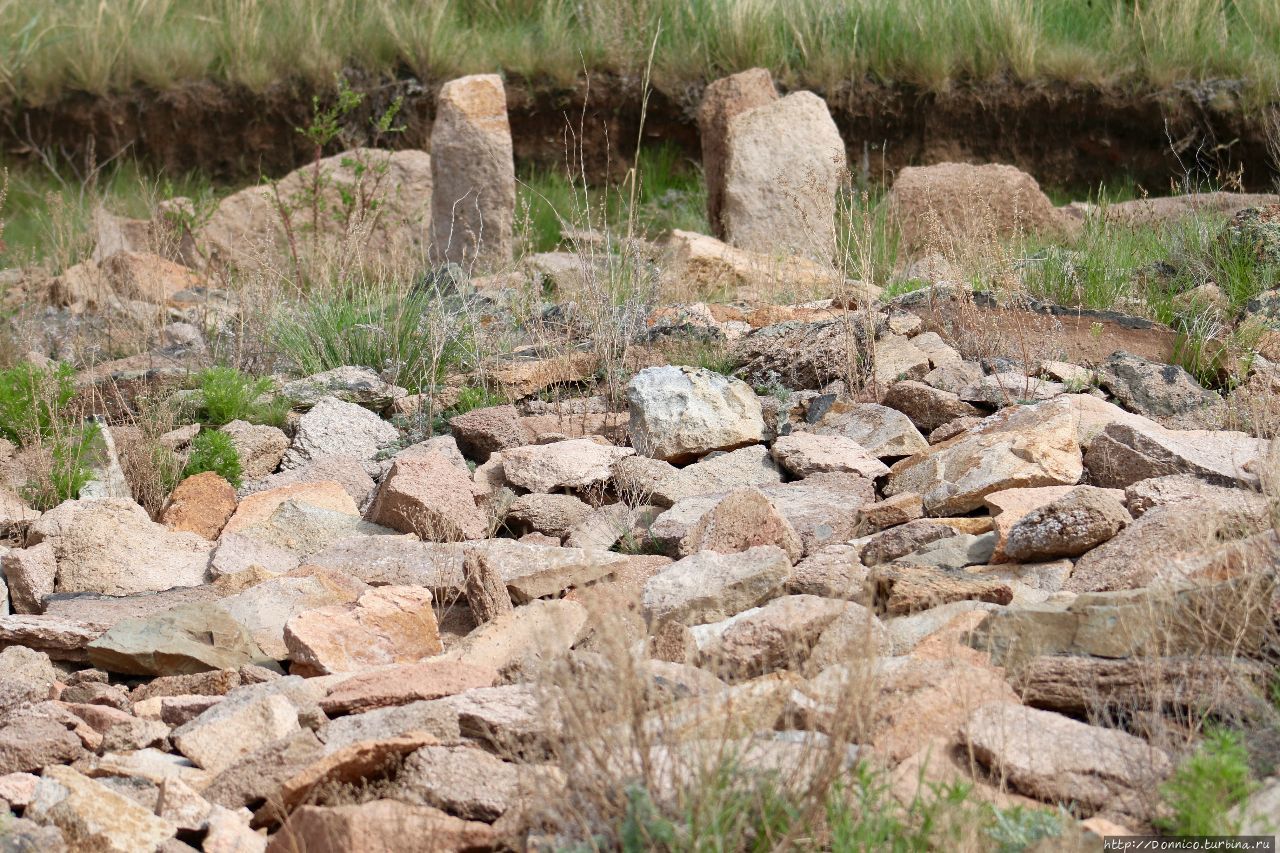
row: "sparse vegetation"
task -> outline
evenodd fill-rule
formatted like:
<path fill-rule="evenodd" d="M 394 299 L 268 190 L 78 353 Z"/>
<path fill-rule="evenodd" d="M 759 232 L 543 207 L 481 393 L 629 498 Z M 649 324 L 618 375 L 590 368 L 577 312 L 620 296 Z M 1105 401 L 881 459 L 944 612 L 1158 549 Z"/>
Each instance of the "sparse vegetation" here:
<path fill-rule="evenodd" d="M 82 423 L 70 405 L 75 392 L 74 371 L 70 365 L 60 364 L 50 368 L 41 368 L 24 363 L 0 372 L 0 436 L 28 451 L 26 481 L 22 495 L 37 509 L 49 509 L 62 501 L 75 497 L 93 475 L 87 460 L 100 427 L 95 423 Z"/>
<path fill-rule="evenodd" d="M 1231 835 L 1239 829 L 1231 824 L 1228 811 L 1248 796 L 1254 786 L 1248 763 L 1248 753 L 1238 732 L 1223 727 L 1209 730 L 1197 751 L 1185 759 L 1161 790 L 1170 815 L 1157 821 L 1162 830 L 1173 835 Z"/>
<path fill-rule="evenodd" d="M 242 465 L 231 437 L 225 433 L 215 430 L 202 430 L 193 441 L 190 454 L 182 473 L 184 478 L 211 471 L 220 475 L 234 486 L 242 485 Z"/>
<path fill-rule="evenodd" d="M 274 382 L 268 377 L 254 378 L 233 367 L 215 366 L 202 371 L 198 376 L 198 410 L 195 415 L 199 421 L 214 428 L 237 420 L 281 426 L 288 411 L 288 402 L 273 393 Z"/>

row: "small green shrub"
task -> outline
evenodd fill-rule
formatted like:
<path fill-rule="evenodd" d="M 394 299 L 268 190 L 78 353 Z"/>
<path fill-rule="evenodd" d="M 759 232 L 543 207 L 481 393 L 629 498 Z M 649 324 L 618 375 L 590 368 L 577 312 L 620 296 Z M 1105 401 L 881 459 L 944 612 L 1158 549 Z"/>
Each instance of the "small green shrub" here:
<path fill-rule="evenodd" d="M 1058 837 L 1072 820 L 1069 814 L 1040 809 L 1032 809 L 1016 806 L 1006 810 L 993 809 L 993 822 L 986 833 L 996 844 L 998 853 L 1020 853 L 1042 839 Z"/>
<path fill-rule="evenodd" d="M 77 498 L 81 490 L 93 477 L 93 472 L 87 461 L 91 446 L 99 431 L 97 423 L 90 423 L 65 435 L 57 435 L 46 440 L 42 445 L 47 452 L 47 470 L 29 478 L 21 491 L 22 497 L 36 510 L 45 511 L 53 508 L 64 501 Z"/>
<path fill-rule="evenodd" d="M 237 488 L 242 483 L 242 471 L 241 462 L 230 435 L 214 430 L 204 430 L 193 440 L 191 452 L 183 472 L 184 478 L 208 471 L 217 473 Z"/>
<path fill-rule="evenodd" d="M 218 427 L 236 420 L 244 420 L 251 423 L 281 425 L 288 410 L 287 402 L 278 397 L 271 398 L 270 402 L 262 402 L 261 398 L 272 390 L 271 378 L 253 378 L 232 367 L 217 366 L 209 368 L 199 374 L 200 405 L 197 416 L 200 421 L 211 426 Z"/>
<path fill-rule="evenodd" d="M 1231 835 L 1238 830 L 1227 817 L 1228 811 L 1247 797 L 1253 788 L 1248 762 L 1248 754 L 1239 733 L 1230 729 L 1221 728 L 1209 731 L 1197 751 L 1184 761 L 1161 788 L 1162 798 L 1171 815 L 1155 821 L 1159 830 L 1172 835 Z"/>
<path fill-rule="evenodd" d="M 43 369 L 24 363 L 0 372 L 0 435 L 17 445 L 22 446 L 34 440 L 51 437 L 57 429 L 64 410 L 75 393 L 74 372 L 70 366 L 63 363 L 52 369 Z"/>
<path fill-rule="evenodd" d="M 504 396 L 483 386 L 468 386 L 460 390 L 457 402 L 448 410 L 447 415 L 451 417 L 469 412 L 478 409 L 502 405 L 509 402 Z"/>

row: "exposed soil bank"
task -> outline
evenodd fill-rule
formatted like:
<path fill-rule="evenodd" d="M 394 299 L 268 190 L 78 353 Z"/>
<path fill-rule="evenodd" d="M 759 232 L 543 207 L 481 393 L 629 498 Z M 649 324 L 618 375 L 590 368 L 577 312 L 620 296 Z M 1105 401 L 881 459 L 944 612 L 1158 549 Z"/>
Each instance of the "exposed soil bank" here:
<path fill-rule="evenodd" d="M 1154 194 L 1166 194 L 1171 183 L 1195 169 L 1200 179 L 1216 180 L 1241 169 L 1246 189 L 1269 189 L 1272 180 L 1261 115 L 1240 110 L 1230 86 L 1202 86 L 1143 93 L 1056 84 L 983 83 L 939 93 L 859 81 L 824 93 L 848 145 L 851 165 L 874 182 L 904 166 L 949 160 L 1010 162 L 1032 173 L 1045 185 L 1081 188 L 1129 175 Z M 0 109 L 0 146 L 13 155 L 41 148 L 83 158 L 91 149 L 98 161 L 126 149 L 135 157 L 170 171 L 204 170 L 225 181 L 281 174 L 309 160 L 313 153 L 296 129 L 309 121 L 312 93 L 282 84 L 266 94 L 237 91 L 207 83 L 161 92 L 141 90 L 110 97 L 70 95 L 53 105 L 25 110 Z M 581 151 L 592 179 L 621 175 L 635 148 L 642 113 L 639 81 L 598 77 L 568 90 L 519 79 L 509 83 L 508 93 L 516 156 L 522 162 L 563 169 L 572 151 Z M 369 141 L 369 118 L 402 95 L 405 132 L 381 143 L 425 148 L 429 137 L 436 85 L 410 80 L 356 79 L 352 84 L 369 95 L 360 111 L 350 117 L 347 144 Z M 677 93 L 655 92 L 650 99 L 644 131 L 646 141 L 667 141 L 696 158 L 699 150 L 695 115 L 701 84 Z"/>

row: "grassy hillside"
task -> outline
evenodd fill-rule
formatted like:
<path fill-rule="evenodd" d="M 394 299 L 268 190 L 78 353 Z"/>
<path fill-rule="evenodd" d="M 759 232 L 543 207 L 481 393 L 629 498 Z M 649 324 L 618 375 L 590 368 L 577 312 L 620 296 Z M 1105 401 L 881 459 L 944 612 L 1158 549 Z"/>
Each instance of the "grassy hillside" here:
<path fill-rule="evenodd" d="M 865 75 L 942 89 L 955 80 L 1003 78 L 1152 87 L 1211 78 L 1241 81 L 1247 101 L 1255 104 L 1274 99 L 1280 87 L 1280 5 L 1273 0 L 451 0 L 41 0 L 0 0 L 0 98 L 23 104 L 42 104 L 71 91 L 100 94 L 141 85 L 163 89 L 188 80 L 211 80 L 259 90 L 284 79 L 325 80 L 344 67 L 411 73 L 425 80 L 492 69 L 565 83 L 587 71 L 635 74 L 644 66 L 656 32 L 655 83 L 672 88 L 757 64 L 770 67 L 785 83 L 820 87 Z"/>

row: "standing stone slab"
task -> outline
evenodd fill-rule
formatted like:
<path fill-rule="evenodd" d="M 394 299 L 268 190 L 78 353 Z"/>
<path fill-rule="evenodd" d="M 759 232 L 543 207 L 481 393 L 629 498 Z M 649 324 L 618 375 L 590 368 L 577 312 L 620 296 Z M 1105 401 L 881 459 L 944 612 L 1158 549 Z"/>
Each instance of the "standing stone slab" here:
<path fill-rule="evenodd" d="M 722 217 L 728 242 L 737 247 L 769 254 L 780 252 L 802 255 L 829 264 L 835 252 L 834 223 L 836 191 L 846 164 L 844 144 L 824 101 L 814 93 L 801 91 L 739 115 L 729 122 L 728 149 Z"/>
<path fill-rule="evenodd" d="M 728 158 L 728 142 L 729 124 L 737 116 L 746 111 L 779 100 L 769 70 L 762 68 L 753 68 L 712 82 L 706 88 L 698 113 L 698 121 L 702 152 L 702 160 L 707 189 L 707 203 L 708 221 L 715 236 L 723 241 L 726 232 L 720 218 L 724 201 L 726 162 Z"/>
<path fill-rule="evenodd" d="M 494 266 L 512 258 L 515 197 L 514 161 L 504 86 L 498 74 L 470 75 L 445 83 L 440 90 L 431 141 L 433 178 L 432 208 L 434 249 L 437 261 Z"/>

